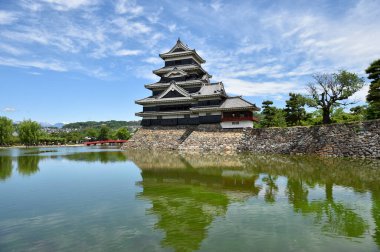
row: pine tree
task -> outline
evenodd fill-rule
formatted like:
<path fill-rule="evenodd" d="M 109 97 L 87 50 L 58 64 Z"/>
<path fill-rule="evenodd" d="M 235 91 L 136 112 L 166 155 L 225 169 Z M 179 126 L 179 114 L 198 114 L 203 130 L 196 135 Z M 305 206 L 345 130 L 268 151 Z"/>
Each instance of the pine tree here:
<path fill-rule="evenodd" d="M 306 98 L 304 97 L 300 94 L 293 93 L 289 93 L 289 100 L 286 101 L 286 108 L 284 109 L 286 122 L 289 126 L 300 125 L 302 120 L 306 120 L 307 116 L 307 115 L 306 111 L 304 107 L 306 104 Z"/>
<path fill-rule="evenodd" d="M 268 100 L 263 102 L 262 103 L 263 112 L 262 110 L 263 119 L 260 122 L 260 126 L 265 127 L 285 127 L 286 123 L 284 113 L 282 109 L 279 109 L 274 106 L 270 106 L 274 103 L 273 102 Z"/>
<path fill-rule="evenodd" d="M 372 62 L 370 66 L 366 69 L 366 73 L 368 74 L 368 79 L 372 80 L 370 85 L 368 94 L 366 98 L 367 98 L 368 105 L 367 114 L 367 119 L 376 119 L 380 118 L 380 59 L 377 60 L 373 62 Z"/>

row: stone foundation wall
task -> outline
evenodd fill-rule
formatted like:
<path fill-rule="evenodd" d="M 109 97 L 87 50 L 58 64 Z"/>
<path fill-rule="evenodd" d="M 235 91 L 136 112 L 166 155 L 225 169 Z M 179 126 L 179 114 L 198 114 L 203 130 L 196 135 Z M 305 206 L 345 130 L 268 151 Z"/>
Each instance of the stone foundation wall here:
<path fill-rule="evenodd" d="M 204 152 L 221 153 L 229 154 L 237 152 L 239 147 L 241 144 L 244 135 L 242 130 L 236 131 L 226 131 L 222 130 L 214 131 L 201 131 L 197 130 L 192 132 L 188 138 L 178 147 L 181 152 L 193 152 L 200 153 Z"/>
<path fill-rule="evenodd" d="M 380 120 L 374 120 L 365 122 L 345 124 L 336 124 L 319 126 L 303 127 L 275 128 L 253 129 L 221 129 L 219 124 L 209 125 L 203 125 L 195 127 L 171 127 L 141 128 L 123 148 L 138 149 L 177 150 L 184 152 L 209 152 L 223 154 L 228 154 L 238 152 L 267 153 L 286 154 L 314 154 L 324 156 L 339 156 L 380 158 Z"/>
<path fill-rule="evenodd" d="M 253 129 L 245 130 L 243 139 L 239 147 L 239 151 L 245 151 L 257 153 L 297 154 L 315 154 L 323 156 L 361 157 L 380 158 L 380 120 L 344 124 L 336 124 L 319 126 L 303 127 L 275 128 Z"/>
<path fill-rule="evenodd" d="M 186 139 L 189 133 L 191 133 L 192 129 L 191 127 L 141 127 L 128 142 L 123 145 L 122 149 L 146 149 L 169 150 L 177 150 L 179 145 Z"/>

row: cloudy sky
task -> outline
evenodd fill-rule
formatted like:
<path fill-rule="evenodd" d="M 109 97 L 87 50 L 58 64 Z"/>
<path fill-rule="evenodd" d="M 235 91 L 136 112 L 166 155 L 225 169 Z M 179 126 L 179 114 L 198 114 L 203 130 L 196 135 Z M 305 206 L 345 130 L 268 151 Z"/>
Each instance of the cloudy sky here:
<path fill-rule="evenodd" d="M 182 0 L 170 1 L 96 0 L 0 0 L 0 115 L 9 117 L 15 120 L 30 119 L 54 123 L 90 120 L 135 120 L 134 113 L 140 111 L 141 107 L 134 104 L 134 100 L 148 96 L 149 92 L 142 85 L 158 80 L 151 71 L 164 65 L 158 54 L 169 50 L 175 43 L 178 37 L 191 48 L 195 48 L 207 62 L 204 67 L 213 76 L 212 81 L 223 81 L 228 93 L 232 95 L 243 95 L 250 101 L 260 106 L 263 99 L 272 99 L 277 106 L 283 106 L 289 92 L 305 92 L 305 86 L 311 79 L 311 74 L 321 72 L 333 72 L 343 68 L 365 77 L 364 69 L 374 60 L 380 57 L 380 30 L 379 25 L 380 1 L 372 0 L 268 1 L 192 1 Z M 367 93 L 365 88 L 353 99 L 363 99 Z"/>

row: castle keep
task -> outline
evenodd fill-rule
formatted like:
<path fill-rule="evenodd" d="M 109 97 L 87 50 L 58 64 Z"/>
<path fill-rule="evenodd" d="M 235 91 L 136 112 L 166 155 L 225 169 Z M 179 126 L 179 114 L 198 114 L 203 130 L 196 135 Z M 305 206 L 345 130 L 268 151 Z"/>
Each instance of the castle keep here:
<path fill-rule="evenodd" d="M 253 127 L 253 122 L 257 119 L 253 116 L 253 112 L 259 110 L 255 105 L 245 100 L 241 97 L 231 97 L 227 95 L 222 82 L 213 83 L 209 82 L 212 76 L 205 71 L 201 65 L 206 62 L 196 51 L 189 48 L 179 40 L 170 51 L 159 55 L 165 62 L 165 66 L 152 72 L 161 78 L 157 83 L 144 85 L 147 89 L 151 90 L 152 95 L 143 99 L 137 100 L 136 103 L 143 106 L 143 111 L 135 114 L 142 117 L 142 126 L 165 126 L 188 125 L 213 124 L 220 124 L 222 128 L 246 128 Z"/>

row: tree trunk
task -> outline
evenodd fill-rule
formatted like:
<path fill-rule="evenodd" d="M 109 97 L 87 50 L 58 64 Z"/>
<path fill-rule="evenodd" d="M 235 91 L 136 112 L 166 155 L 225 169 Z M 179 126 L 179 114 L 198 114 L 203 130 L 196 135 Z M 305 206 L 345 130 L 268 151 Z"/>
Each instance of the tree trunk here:
<path fill-rule="evenodd" d="M 326 182 L 325 187 L 325 192 L 327 201 L 328 201 L 332 202 L 333 200 L 333 183 L 329 182 Z"/>
<path fill-rule="evenodd" d="M 323 108 L 323 124 L 330 124 L 331 122 L 330 113 L 330 109 L 328 108 Z"/>

